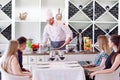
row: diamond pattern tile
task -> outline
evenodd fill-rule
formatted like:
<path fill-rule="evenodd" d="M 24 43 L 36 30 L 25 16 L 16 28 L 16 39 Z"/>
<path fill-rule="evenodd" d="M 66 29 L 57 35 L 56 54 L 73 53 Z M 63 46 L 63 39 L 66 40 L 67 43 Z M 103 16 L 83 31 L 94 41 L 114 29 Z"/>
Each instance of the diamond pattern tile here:
<path fill-rule="evenodd" d="M 90 27 L 86 29 L 83 33 L 83 36 L 90 37 L 90 39 L 93 39 L 93 25 L 90 25 Z"/>
<path fill-rule="evenodd" d="M 109 35 L 116 34 L 118 34 L 118 26 L 110 32 Z"/>
<path fill-rule="evenodd" d="M 11 25 L 10 25 L 0 33 L 2 34 L 2 35 L 9 40 L 11 39 Z"/>
<path fill-rule="evenodd" d="M 106 10 L 100 5 L 95 1 L 95 14 L 94 18 L 95 20 L 101 16 Z"/>
<path fill-rule="evenodd" d="M 73 28 L 71 27 L 73 26 L 68 25 L 72 31 L 73 33 L 73 38 L 75 38 L 77 33 L 79 33 Z"/>
<path fill-rule="evenodd" d="M 106 33 L 100 29 L 97 25 L 95 25 L 94 32 L 95 32 L 94 35 L 94 40 L 95 44 L 97 41 L 97 37 L 100 35 L 105 35 Z"/>
<path fill-rule="evenodd" d="M 97 47 L 94 47 L 95 52 L 100 52 L 98 48 L 99 47 L 95 48 Z"/>
<path fill-rule="evenodd" d="M 93 20 L 93 1 L 85 7 L 82 11 L 92 20 Z"/>
<path fill-rule="evenodd" d="M 80 10 L 76 7 L 70 2 L 69 3 L 69 16 L 68 14 L 69 19 L 79 11 Z"/>
<path fill-rule="evenodd" d="M 12 8 L 12 2 L 11 1 L 8 3 L 3 7 L 2 8 L 1 10 L 8 16 L 10 17 L 8 18 L 11 18 Z"/>
<path fill-rule="evenodd" d="M 118 3 L 108 11 L 114 16 L 114 17 L 118 19 L 118 8 L 119 4 Z"/>

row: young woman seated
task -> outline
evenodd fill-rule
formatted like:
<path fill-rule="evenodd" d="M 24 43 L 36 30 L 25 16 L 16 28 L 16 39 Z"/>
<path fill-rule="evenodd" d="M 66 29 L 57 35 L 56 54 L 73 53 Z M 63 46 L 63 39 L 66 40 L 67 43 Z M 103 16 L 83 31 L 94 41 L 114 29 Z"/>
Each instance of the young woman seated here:
<path fill-rule="evenodd" d="M 1 64 L 1 68 L 5 70 L 7 72 L 14 75 L 19 76 L 29 76 L 31 79 L 32 76 L 30 72 L 24 73 L 22 71 L 19 65 L 17 58 L 18 42 L 14 40 L 11 40 L 9 43 L 8 49 L 6 51 L 3 55 L 2 57 Z"/>
<path fill-rule="evenodd" d="M 109 47 L 113 49 L 113 51 L 107 59 L 105 63 L 105 68 L 103 70 L 99 70 L 94 72 L 90 74 L 90 78 L 93 79 L 93 77 L 97 74 L 111 73 L 115 71 L 119 66 L 120 68 L 120 36 L 116 35 L 112 35 L 110 39 L 109 40 Z"/>
<path fill-rule="evenodd" d="M 107 58 L 110 53 L 110 50 L 108 44 L 108 40 L 106 36 L 102 35 L 100 35 L 99 37 L 98 35 L 97 41 L 98 47 L 100 51 L 100 53 L 98 53 L 95 59 L 94 63 L 88 64 L 89 65 L 84 65 L 82 66 L 88 70 L 88 71 L 92 71 L 100 69 L 103 69 L 105 66 L 105 62 Z"/>

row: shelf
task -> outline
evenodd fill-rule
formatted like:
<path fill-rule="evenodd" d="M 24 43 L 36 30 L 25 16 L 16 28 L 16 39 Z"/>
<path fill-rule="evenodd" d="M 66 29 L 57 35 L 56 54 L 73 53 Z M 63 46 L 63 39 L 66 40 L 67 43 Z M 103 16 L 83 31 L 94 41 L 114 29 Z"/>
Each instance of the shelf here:
<path fill-rule="evenodd" d="M 70 2 L 72 2 L 77 8 L 81 9 L 85 7 L 88 3 L 92 1 L 93 0 L 82 0 L 84 1 L 76 0 L 70 0 Z"/>
<path fill-rule="evenodd" d="M 41 0 L 41 8 L 49 8 L 47 9 L 52 8 L 58 8 L 56 9 L 61 8 L 65 8 L 65 0 L 58 0 L 60 1 L 56 0 Z"/>
<path fill-rule="evenodd" d="M 16 20 L 15 22 L 23 23 L 34 22 L 39 22 L 41 21 L 29 20 Z"/>
<path fill-rule="evenodd" d="M 11 33 L 12 29 L 11 28 L 11 22 L 1 22 L 0 25 L 0 30 L 1 28 L 0 33 L 0 39 L 1 37 L 0 43 L 4 43 L 4 44 L 8 43 L 8 42 L 11 38 L 12 31 Z"/>
<path fill-rule="evenodd" d="M 26 22 L 27 20 L 30 21 L 40 21 L 40 13 L 39 8 L 16 8 L 15 13 L 15 17 L 16 21 L 19 21 L 20 20 L 19 16 L 21 15 L 19 14 L 22 14 L 26 12 L 27 13 Z"/>
<path fill-rule="evenodd" d="M 42 22 L 46 22 L 47 18 L 47 12 L 49 8 L 53 13 L 54 19 L 57 19 L 55 17 L 58 11 L 58 9 L 59 7 L 62 13 L 62 21 L 65 21 L 65 12 L 66 14 L 65 7 L 65 0 L 58 0 L 60 1 L 54 0 L 41 0 L 41 13 L 40 11 L 41 15 L 41 20 Z"/>
<path fill-rule="evenodd" d="M 103 8 L 107 10 L 109 10 L 115 3 L 119 1 L 120 0 L 95 0 L 101 5 L 102 5 Z M 110 8 L 107 7 L 108 5 L 109 7 Z"/>
<path fill-rule="evenodd" d="M 98 3 L 95 1 L 95 14 L 94 12 L 95 16 L 94 14 L 94 20 L 95 20 L 101 16 L 101 15 L 105 13 L 106 10 Z"/>
<path fill-rule="evenodd" d="M 83 9 L 82 11 L 92 20 L 93 20 L 93 1 L 91 2 L 84 8 Z"/>
<path fill-rule="evenodd" d="M 16 39 L 21 36 L 25 36 L 25 37 L 33 39 L 33 42 L 37 43 L 40 42 L 40 26 L 39 28 L 40 24 L 41 23 L 35 22 L 28 23 L 30 22 L 26 23 L 18 23 L 20 22 L 17 23 L 16 21 L 15 26 L 16 24 L 15 29 L 15 39 Z"/>
<path fill-rule="evenodd" d="M 11 20 L 1 9 L 0 12 L 0 21 L 3 20 Z"/>
<path fill-rule="evenodd" d="M 117 23 L 96 23 L 97 27 L 98 26 L 107 33 L 113 28 L 117 25 L 119 24 Z"/>
<path fill-rule="evenodd" d="M 1 32 L 7 28 L 11 23 L 12 22 L 0 22 L 0 30 L 1 28 L 0 32 Z"/>
<path fill-rule="evenodd" d="M 0 0 L 0 5 L 1 3 L 2 7 L 4 6 L 12 0 Z"/>
<path fill-rule="evenodd" d="M 71 44 L 72 44 L 76 45 L 77 37 L 74 37 L 70 43 Z"/>
<path fill-rule="evenodd" d="M 93 39 L 93 32 L 92 34 L 93 30 L 93 25 L 90 25 L 89 27 L 82 32 L 83 36 L 88 37 L 90 37 L 90 39 Z"/>
<path fill-rule="evenodd" d="M 95 23 L 118 23 L 118 21 L 102 21 L 98 20 L 100 21 L 95 21 Z"/>
<path fill-rule="evenodd" d="M 82 11 L 78 11 L 77 13 L 70 18 L 70 21 L 90 21 L 89 17 L 85 15 Z"/>
<path fill-rule="evenodd" d="M 69 26 L 70 24 L 76 31 L 80 33 L 87 27 L 92 23 L 81 23 L 77 22 L 79 23 L 69 22 Z"/>
<path fill-rule="evenodd" d="M 58 11 L 58 8 L 43 8 L 41 10 L 41 22 L 46 22 L 47 20 L 47 13 L 48 9 L 50 9 L 52 11 L 54 19 L 56 20 L 56 15 Z M 62 21 L 65 21 L 66 17 L 65 16 L 66 13 L 65 8 L 60 8 L 60 9 L 62 13 Z"/>
<path fill-rule="evenodd" d="M 12 22 L 12 20 L 0 20 L 0 23 L 8 22 Z"/>
<path fill-rule="evenodd" d="M 114 19 L 108 12 L 99 17 L 96 21 L 109 21 L 114 22 L 118 20 Z"/>
<path fill-rule="evenodd" d="M 15 2 L 15 6 L 16 8 L 20 7 L 25 8 L 34 8 L 32 7 L 37 8 L 40 6 L 40 0 L 31 1 L 29 0 L 16 0 Z"/>
<path fill-rule="evenodd" d="M 94 43 L 98 42 L 97 41 L 97 37 L 100 35 L 105 35 L 106 34 L 104 30 L 98 26 L 97 25 L 93 25 L 95 26 L 94 31 Z"/>
<path fill-rule="evenodd" d="M 69 19 L 79 11 L 79 9 L 73 4 L 69 1 L 69 6 L 68 10 L 69 8 L 68 12 L 69 10 L 68 15 L 68 19 Z"/>
<path fill-rule="evenodd" d="M 67 21 L 70 23 L 91 23 L 91 21 Z"/>
<path fill-rule="evenodd" d="M 119 8 L 118 2 L 116 5 L 112 7 L 109 11 L 114 17 L 118 19 L 118 6 Z"/>
<path fill-rule="evenodd" d="M 77 36 L 78 32 L 79 31 L 76 31 L 74 27 L 71 26 L 73 25 L 68 24 L 70 25 L 68 25 L 71 30 L 72 30 L 73 34 L 73 39 Z"/>
<path fill-rule="evenodd" d="M 118 26 L 114 27 L 109 33 L 109 35 L 116 34 L 118 34 Z"/>

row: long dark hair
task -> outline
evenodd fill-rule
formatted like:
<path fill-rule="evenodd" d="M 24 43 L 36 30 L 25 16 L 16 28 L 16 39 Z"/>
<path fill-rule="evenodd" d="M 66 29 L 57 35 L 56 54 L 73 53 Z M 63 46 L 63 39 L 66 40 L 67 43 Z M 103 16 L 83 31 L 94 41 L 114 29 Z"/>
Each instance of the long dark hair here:
<path fill-rule="evenodd" d="M 111 59 L 112 64 L 113 63 L 117 55 L 120 54 L 120 35 L 112 35 L 110 39 L 112 43 L 113 42 L 115 46 L 116 44 L 117 49 L 117 53 L 116 51 L 115 54 Z"/>

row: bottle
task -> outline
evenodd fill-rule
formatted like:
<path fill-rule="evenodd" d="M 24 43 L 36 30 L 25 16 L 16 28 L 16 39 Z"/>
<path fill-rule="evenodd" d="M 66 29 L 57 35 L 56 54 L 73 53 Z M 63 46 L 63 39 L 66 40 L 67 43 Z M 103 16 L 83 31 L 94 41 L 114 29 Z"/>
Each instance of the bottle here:
<path fill-rule="evenodd" d="M 85 51 L 84 50 L 84 44 L 83 33 L 81 33 L 81 50 Z"/>
<path fill-rule="evenodd" d="M 77 39 L 76 48 L 77 51 L 80 51 L 80 44 L 79 37 L 79 33 L 75 34 L 77 35 Z"/>

